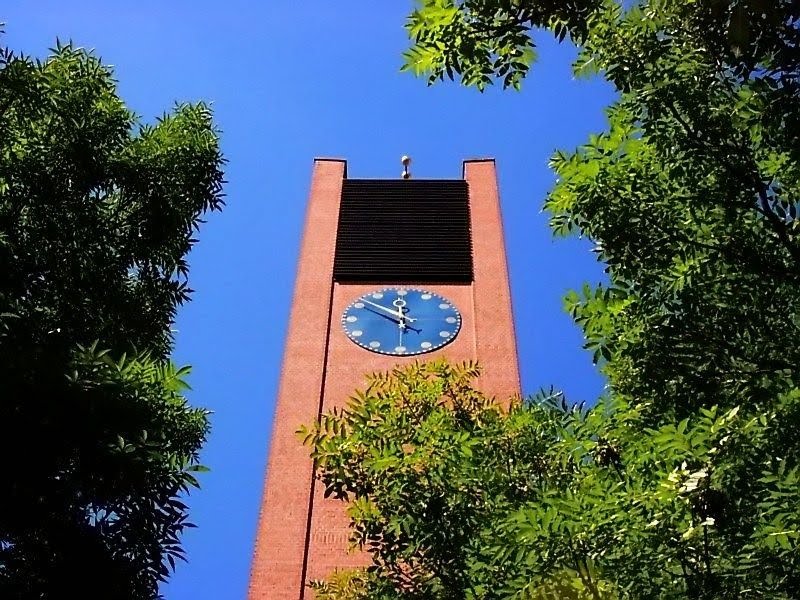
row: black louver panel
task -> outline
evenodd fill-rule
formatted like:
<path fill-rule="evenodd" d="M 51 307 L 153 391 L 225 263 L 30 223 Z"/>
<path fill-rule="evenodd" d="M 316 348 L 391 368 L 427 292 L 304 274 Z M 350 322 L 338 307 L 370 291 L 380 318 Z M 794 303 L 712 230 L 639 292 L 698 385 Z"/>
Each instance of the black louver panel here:
<path fill-rule="evenodd" d="M 334 279 L 339 282 L 410 282 L 467 283 L 473 280 L 472 253 L 467 183 L 462 180 L 351 180 L 343 182 L 334 267 Z"/>

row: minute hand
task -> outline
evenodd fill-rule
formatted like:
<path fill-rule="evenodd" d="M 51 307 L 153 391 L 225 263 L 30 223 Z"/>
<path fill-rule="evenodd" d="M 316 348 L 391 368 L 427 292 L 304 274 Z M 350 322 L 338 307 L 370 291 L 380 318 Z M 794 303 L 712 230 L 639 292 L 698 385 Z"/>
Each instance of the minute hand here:
<path fill-rule="evenodd" d="M 370 301 L 362 298 L 362 301 L 368 304 L 384 311 L 392 315 L 397 318 L 411 322 L 416 321 L 416 319 L 407 316 L 399 309 L 395 311 L 379 304 Z"/>

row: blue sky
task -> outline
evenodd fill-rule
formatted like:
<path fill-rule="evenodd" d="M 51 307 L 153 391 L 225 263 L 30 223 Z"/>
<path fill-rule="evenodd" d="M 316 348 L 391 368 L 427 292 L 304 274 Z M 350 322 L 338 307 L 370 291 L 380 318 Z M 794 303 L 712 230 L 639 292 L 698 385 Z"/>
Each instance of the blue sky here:
<path fill-rule="evenodd" d="M 202 459 L 213 469 L 202 478 L 203 489 L 190 497 L 193 521 L 199 526 L 184 537 L 189 559 L 162 590 L 168 600 L 244 599 L 299 241 L 313 156 L 346 157 L 351 177 L 399 177 L 401 154 L 411 154 L 415 177 L 459 178 L 463 158 L 493 156 L 497 160 L 524 392 L 551 384 L 566 391 L 571 400 L 593 400 L 603 389 L 577 329 L 560 307 L 564 291 L 604 277 L 585 240 L 552 240 L 541 205 L 554 180 L 546 161 L 556 148 L 572 149 L 604 126 L 603 108 L 614 96 L 600 81 L 575 81 L 568 68 L 575 51 L 540 36 L 540 60 L 520 94 L 493 89 L 483 94 L 451 83 L 428 88 L 423 81 L 398 71 L 407 42 L 402 25 L 411 1 L 377 2 L 346 0 L 219 2 L 202 1 L 74 2 L 5 0 L 0 16 L 6 30 L 4 45 L 41 58 L 58 38 L 92 49 L 115 68 L 121 96 L 145 121 L 154 119 L 178 101 L 202 99 L 212 103 L 227 159 L 227 209 L 210 217 L 190 258 L 194 300 L 179 313 L 176 361 L 193 365 L 191 403 L 213 410 L 213 430 Z"/>

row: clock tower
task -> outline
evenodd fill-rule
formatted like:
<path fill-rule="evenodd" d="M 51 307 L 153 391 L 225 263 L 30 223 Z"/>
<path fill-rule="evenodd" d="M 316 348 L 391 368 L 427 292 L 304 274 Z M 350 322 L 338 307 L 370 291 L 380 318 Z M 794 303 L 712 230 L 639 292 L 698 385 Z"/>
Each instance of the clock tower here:
<path fill-rule="evenodd" d="M 495 164 L 491 159 L 465 160 L 461 179 L 410 180 L 406 161 L 402 180 L 348 179 L 345 160 L 315 159 L 286 342 L 250 581 L 249 600 L 305 600 L 314 595 L 305 585 L 309 580 L 324 578 L 336 568 L 364 566 L 365 555 L 348 552 L 348 522 L 341 502 L 323 497 L 323 486 L 314 481 L 314 465 L 295 432 L 301 425 L 313 422 L 322 412 L 344 404 L 352 392 L 363 384 L 364 375 L 416 360 L 445 357 L 451 361 L 478 360 L 484 369 L 478 387 L 502 400 L 519 393 L 520 385 Z"/>

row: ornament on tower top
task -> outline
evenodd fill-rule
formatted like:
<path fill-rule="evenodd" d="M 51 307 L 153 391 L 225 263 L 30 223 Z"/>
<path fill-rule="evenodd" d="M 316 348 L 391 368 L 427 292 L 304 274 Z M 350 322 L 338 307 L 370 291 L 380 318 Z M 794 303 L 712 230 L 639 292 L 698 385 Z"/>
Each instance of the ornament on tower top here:
<path fill-rule="evenodd" d="M 411 162 L 411 158 L 404 154 L 401 158 L 401 162 L 403 166 L 402 179 L 406 180 L 411 178 L 411 174 L 409 170 L 409 166 Z"/>

